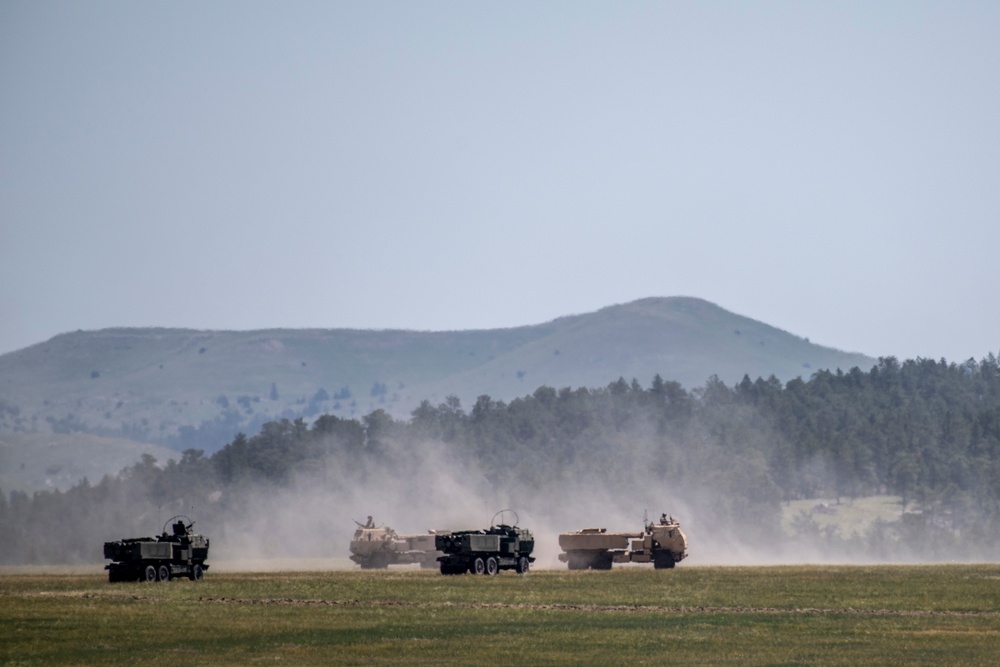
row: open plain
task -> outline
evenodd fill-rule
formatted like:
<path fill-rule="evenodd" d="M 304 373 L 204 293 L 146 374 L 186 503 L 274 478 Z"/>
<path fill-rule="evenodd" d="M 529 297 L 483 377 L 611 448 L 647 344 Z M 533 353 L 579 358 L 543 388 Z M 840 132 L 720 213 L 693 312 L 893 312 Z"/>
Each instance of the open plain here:
<path fill-rule="evenodd" d="M 202 582 L 108 584 L 103 574 L 0 574 L 0 662 L 6 665 L 137 664 L 151 660 L 193 664 L 490 664 L 923 665 L 1000 665 L 1000 564 L 913 566 L 680 567 L 667 572 L 629 565 L 609 572 L 532 571 L 529 575 L 451 576 L 409 568 L 384 571 L 210 572 Z"/>

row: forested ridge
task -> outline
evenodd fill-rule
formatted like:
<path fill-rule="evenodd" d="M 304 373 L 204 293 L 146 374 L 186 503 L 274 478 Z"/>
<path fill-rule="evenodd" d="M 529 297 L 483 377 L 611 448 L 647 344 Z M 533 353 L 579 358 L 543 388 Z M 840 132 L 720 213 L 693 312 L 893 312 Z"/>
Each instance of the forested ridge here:
<path fill-rule="evenodd" d="M 540 489 L 555 490 L 588 484 L 627 490 L 638 481 L 661 487 L 665 502 L 683 501 L 700 509 L 701 529 L 723 530 L 748 544 L 778 536 L 782 502 L 803 498 L 897 495 L 913 510 L 894 522 L 877 522 L 863 535 L 846 538 L 821 531 L 805 515 L 796 522 L 797 540 L 877 558 L 994 558 L 1000 535 L 1000 363 L 992 354 L 980 362 L 881 359 L 871 370 L 819 371 L 807 381 L 748 378 L 731 387 L 714 377 L 693 392 L 655 375 L 648 386 L 621 378 L 601 388 L 542 388 L 508 403 L 482 396 L 466 409 L 455 397 L 437 405 L 424 400 L 405 421 L 378 409 L 357 420 L 323 414 L 311 424 L 301 419 L 269 422 L 255 435 L 240 435 L 211 457 L 192 449 L 161 467 L 150 457 L 93 485 L 87 479 L 69 491 L 0 494 L 0 528 L 9 538 L 0 542 L 0 563 L 95 562 L 102 540 L 149 532 L 158 508 L 196 506 L 203 525 L 220 524 L 248 511 L 244 500 L 251 494 L 280 494 L 282 489 L 319 480 L 326 488 L 352 487 L 371 477 L 397 479 L 402 487 L 431 448 L 459 470 L 475 470 L 484 483 L 527 501 L 541 502 Z"/>
<path fill-rule="evenodd" d="M 311 422 L 323 413 L 354 420 L 381 408 L 397 419 L 407 419 L 423 398 L 437 403 L 453 395 L 470 407 L 481 393 L 507 402 L 543 386 L 598 387 L 620 376 L 648 382 L 655 371 L 689 389 L 699 386 L 713 373 L 731 385 L 747 373 L 752 377 L 774 375 L 783 382 L 820 368 L 870 368 L 877 360 L 815 344 L 804 338 L 691 297 L 654 297 L 603 308 L 595 312 L 561 317 L 546 323 L 503 329 L 434 332 L 335 329 L 307 330 L 204 331 L 183 329 L 123 328 L 66 333 L 20 351 L 0 355 L 0 433 L 79 433 L 151 443 L 182 451 L 193 447 L 213 455 L 238 432 L 257 433 L 266 422 L 302 418 Z"/>

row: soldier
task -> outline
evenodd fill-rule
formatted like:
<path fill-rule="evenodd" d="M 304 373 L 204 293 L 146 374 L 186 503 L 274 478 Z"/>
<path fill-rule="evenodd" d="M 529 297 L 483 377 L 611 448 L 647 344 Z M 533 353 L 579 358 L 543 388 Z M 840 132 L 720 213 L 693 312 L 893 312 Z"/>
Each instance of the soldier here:
<path fill-rule="evenodd" d="M 374 528 L 375 526 L 372 515 L 368 515 L 367 520 L 365 527 L 368 528 Z"/>
<path fill-rule="evenodd" d="M 660 523 L 662 525 L 668 525 L 668 522 L 667 515 L 664 513 L 661 514 Z"/>

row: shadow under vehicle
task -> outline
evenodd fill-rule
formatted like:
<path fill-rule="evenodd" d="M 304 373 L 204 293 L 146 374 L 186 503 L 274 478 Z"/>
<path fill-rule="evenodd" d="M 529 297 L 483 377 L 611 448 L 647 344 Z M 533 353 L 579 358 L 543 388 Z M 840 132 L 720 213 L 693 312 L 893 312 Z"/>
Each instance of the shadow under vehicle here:
<path fill-rule="evenodd" d="M 114 561 L 104 567 L 108 572 L 109 582 L 142 581 L 167 581 L 177 576 L 186 576 L 193 581 L 201 580 L 209 566 L 205 563 L 209 548 L 209 539 L 190 530 L 195 523 L 185 516 L 179 515 L 167 520 L 163 527 L 163 533 L 156 537 L 129 538 L 104 543 L 104 558 Z M 167 525 L 172 523 L 171 534 L 167 534 Z"/>
<path fill-rule="evenodd" d="M 518 527 L 518 516 L 511 510 L 502 510 L 493 517 L 490 528 L 478 530 L 455 531 L 445 535 L 436 535 L 436 547 L 445 554 L 438 558 L 441 574 L 452 575 L 466 573 L 494 575 L 501 570 L 513 569 L 520 574 L 527 574 L 531 563 L 536 559 L 530 555 L 534 547 L 534 537 L 530 530 Z M 513 515 L 513 524 L 506 524 L 503 519 L 508 512 Z M 500 524 L 496 522 L 497 517 L 501 518 Z"/>
<path fill-rule="evenodd" d="M 558 557 L 561 562 L 565 562 L 570 570 L 592 569 L 601 570 L 610 570 L 613 563 L 653 563 L 655 569 L 673 568 L 676 563 L 687 557 L 687 540 L 677 520 L 663 513 L 658 523 L 646 522 L 642 532 L 609 532 L 604 528 L 588 528 L 559 535 L 559 545 L 563 552 Z"/>

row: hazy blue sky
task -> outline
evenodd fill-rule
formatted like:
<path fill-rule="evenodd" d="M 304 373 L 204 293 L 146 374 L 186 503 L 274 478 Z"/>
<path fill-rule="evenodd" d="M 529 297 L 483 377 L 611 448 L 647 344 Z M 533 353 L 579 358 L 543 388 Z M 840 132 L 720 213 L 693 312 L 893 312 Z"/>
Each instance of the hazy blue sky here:
<path fill-rule="evenodd" d="M 528 325 L 649 296 L 693 295 L 832 347 L 879 356 L 979 359 L 1000 348 L 1000 2 L 413 2 L 50 2 L 2 0 L 0 15 L 0 354 L 67 331 L 118 326 L 168 326 L 222 329 L 281 327 L 468 329 Z"/>

